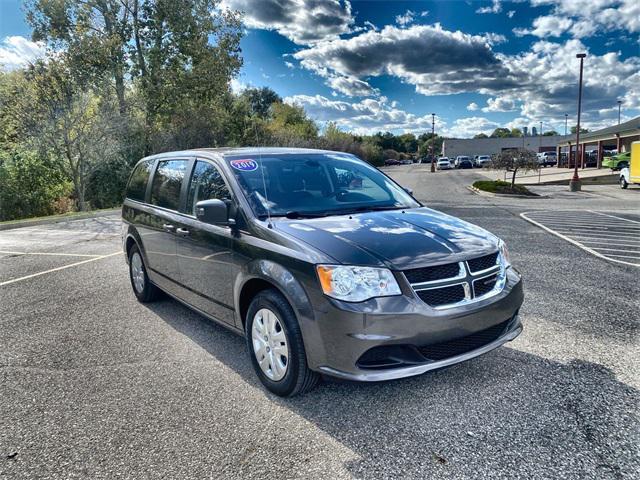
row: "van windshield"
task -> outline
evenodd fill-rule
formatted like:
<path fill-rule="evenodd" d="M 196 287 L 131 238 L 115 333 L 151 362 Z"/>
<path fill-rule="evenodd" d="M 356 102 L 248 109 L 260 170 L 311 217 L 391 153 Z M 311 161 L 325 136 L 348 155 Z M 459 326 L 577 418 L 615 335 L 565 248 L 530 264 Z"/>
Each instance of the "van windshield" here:
<path fill-rule="evenodd" d="M 378 170 L 353 156 L 346 154 L 316 154 L 256 155 L 225 157 L 244 194 L 257 217 L 266 217 L 268 207 L 270 216 L 286 216 L 290 218 L 320 216 L 388 209 L 415 208 L 420 206 L 413 198 Z"/>

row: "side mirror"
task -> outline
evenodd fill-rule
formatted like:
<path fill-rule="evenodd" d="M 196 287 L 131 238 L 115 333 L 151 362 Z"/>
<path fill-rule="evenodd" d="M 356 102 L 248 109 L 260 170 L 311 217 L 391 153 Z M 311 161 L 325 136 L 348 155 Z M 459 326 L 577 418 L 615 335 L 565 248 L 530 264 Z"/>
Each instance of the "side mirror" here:
<path fill-rule="evenodd" d="M 211 199 L 209 200 L 204 200 L 196 203 L 196 215 L 197 219 L 208 224 L 219 225 L 230 225 L 235 224 L 235 220 L 227 218 L 229 214 L 227 205 L 224 201 L 217 199 Z"/>
<path fill-rule="evenodd" d="M 405 187 L 403 187 L 404 190 L 411 195 L 413 195 L 413 190 L 409 188 Z"/>

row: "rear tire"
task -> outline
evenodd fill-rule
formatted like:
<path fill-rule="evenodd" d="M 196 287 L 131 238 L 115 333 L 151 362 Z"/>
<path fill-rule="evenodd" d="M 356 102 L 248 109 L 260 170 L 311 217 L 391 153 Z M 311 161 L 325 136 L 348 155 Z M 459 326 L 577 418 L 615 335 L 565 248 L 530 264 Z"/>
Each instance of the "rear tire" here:
<path fill-rule="evenodd" d="M 620 185 L 622 189 L 627 189 L 628 187 L 628 183 L 625 178 L 621 176 L 620 179 Z"/>
<path fill-rule="evenodd" d="M 153 284 L 149 280 L 143 258 L 137 245 L 133 245 L 129 252 L 129 269 L 131 285 L 137 299 L 142 303 L 147 303 L 155 301 L 160 295 L 160 290 Z"/>
<path fill-rule="evenodd" d="M 271 392 L 282 397 L 292 397 L 307 392 L 316 386 L 320 378 L 319 374 L 308 368 L 302 336 L 298 322 L 292 307 L 281 293 L 274 289 L 268 289 L 257 294 L 249 306 L 245 323 L 247 345 L 253 367 L 262 384 Z"/>

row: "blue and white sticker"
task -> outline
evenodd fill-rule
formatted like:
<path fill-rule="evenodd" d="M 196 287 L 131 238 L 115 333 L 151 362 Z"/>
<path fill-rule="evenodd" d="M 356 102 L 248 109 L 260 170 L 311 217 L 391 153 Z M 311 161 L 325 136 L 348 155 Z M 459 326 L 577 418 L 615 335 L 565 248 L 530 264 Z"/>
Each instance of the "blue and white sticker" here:
<path fill-rule="evenodd" d="M 258 169 L 258 164 L 254 160 L 250 159 L 238 159 L 236 160 L 230 160 L 230 164 L 234 169 L 245 172 L 249 172 L 254 171 Z"/>

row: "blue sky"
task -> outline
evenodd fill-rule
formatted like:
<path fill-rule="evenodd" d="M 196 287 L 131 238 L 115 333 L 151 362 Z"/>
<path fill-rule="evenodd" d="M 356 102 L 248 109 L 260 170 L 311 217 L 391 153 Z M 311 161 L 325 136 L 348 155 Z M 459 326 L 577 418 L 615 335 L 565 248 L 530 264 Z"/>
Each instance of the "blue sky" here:
<path fill-rule="evenodd" d="M 592 129 L 617 123 L 617 99 L 623 100 L 623 120 L 640 115 L 640 0 L 621 0 L 413 1 L 281 0 L 221 0 L 221 7 L 243 11 L 246 28 L 242 44 L 244 67 L 232 87 L 270 86 L 288 102 L 302 105 L 318 122 L 335 121 L 343 128 L 367 134 L 380 130 L 422 132 L 431 128 L 431 112 L 437 113 L 436 129 L 445 135 L 466 137 L 502 126 L 514 127 L 535 126 L 564 132 L 564 114 L 569 113 L 569 125 L 575 123 L 578 68 L 575 53 L 586 52 L 583 121 Z M 18 1 L 0 0 L 0 59 L 6 66 L 36 53 L 39 47 L 28 42 L 30 33 Z"/>

